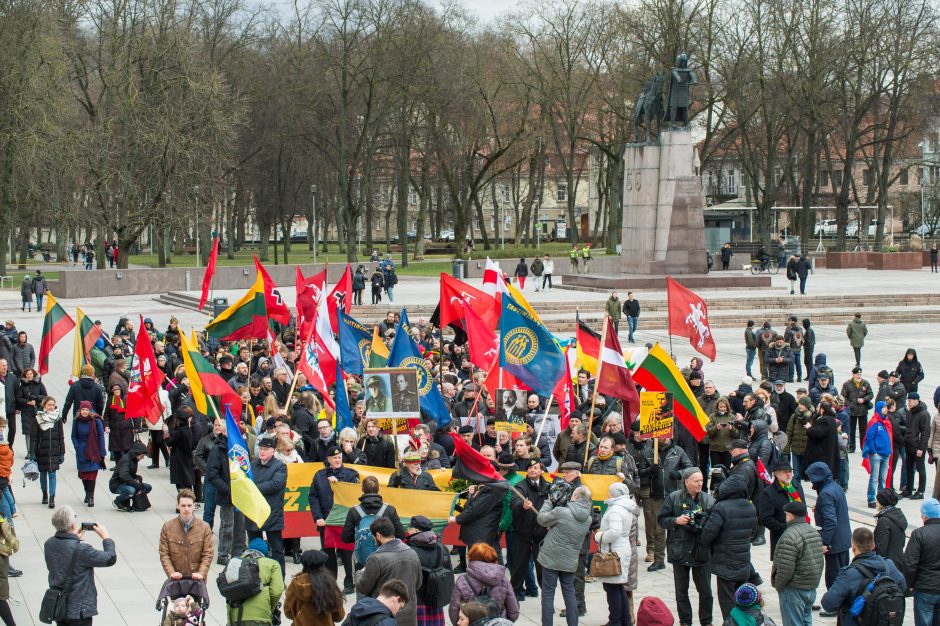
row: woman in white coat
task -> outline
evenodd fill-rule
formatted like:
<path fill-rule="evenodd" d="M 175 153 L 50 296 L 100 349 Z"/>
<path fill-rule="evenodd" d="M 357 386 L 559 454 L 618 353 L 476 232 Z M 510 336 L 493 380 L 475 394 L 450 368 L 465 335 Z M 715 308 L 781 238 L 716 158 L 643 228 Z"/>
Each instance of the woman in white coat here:
<path fill-rule="evenodd" d="M 630 541 L 630 533 L 636 519 L 637 505 L 629 493 L 628 487 L 623 483 L 612 483 L 609 488 L 609 497 L 606 501 L 607 509 L 601 520 L 600 528 L 594 536 L 600 552 L 614 552 L 618 554 L 621 564 L 621 574 L 613 577 L 597 577 L 602 583 L 607 596 L 609 612 L 608 626 L 631 626 L 632 622 L 627 593 L 624 585 L 628 582 L 631 561 L 636 559 L 636 543 Z"/>

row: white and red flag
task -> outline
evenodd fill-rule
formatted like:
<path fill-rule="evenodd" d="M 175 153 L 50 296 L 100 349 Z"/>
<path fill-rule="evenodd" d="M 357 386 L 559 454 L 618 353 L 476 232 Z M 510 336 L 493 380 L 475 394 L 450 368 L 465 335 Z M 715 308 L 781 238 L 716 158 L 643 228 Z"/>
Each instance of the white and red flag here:
<path fill-rule="evenodd" d="M 125 415 L 129 418 L 143 417 L 152 424 L 156 423 L 163 414 L 163 406 L 159 396 L 159 389 L 165 377 L 164 373 L 158 368 L 150 340 L 141 317 L 138 329 L 138 335 L 130 368 L 130 378 L 126 403 Z"/>
<path fill-rule="evenodd" d="M 606 319 L 606 330 L 600 356 L 595 386 L 597 393 L 621 399 L 624 405 L 623 417 L 626 430 L 633 420 L 639 413 L 639 396 L 630 371 L 626 364 L 613 322 L 608 315 Z"/>
<path fill-rule="evenodd" d="M 668 312 L 669 334 L 688 338 L 694 350 L 714 361 L 716 357 L 716 345 L 708 321 L 707 307 L 704 300 L 696 294 L 671 278 L 667 276 Z"/>

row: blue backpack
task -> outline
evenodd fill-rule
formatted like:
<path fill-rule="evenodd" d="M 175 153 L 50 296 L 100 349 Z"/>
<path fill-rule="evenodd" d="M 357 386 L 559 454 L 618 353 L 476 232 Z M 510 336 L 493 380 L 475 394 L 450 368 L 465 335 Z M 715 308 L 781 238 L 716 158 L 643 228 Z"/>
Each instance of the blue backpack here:
<path fill-rule="evenodd" d="M 378 546 L 370 529 L 371 524 L 377 517 L 381 517 L 387 508 L 387 505 L 383 503 L 379 510 L 374 514 L 370 515 L 365 512 L 361 505 L 356 505 L 353 510 L 357 511 L 361 517 L 356 528 L 354 542 L 354 556 L 356 563 L 364 566 L 369 556 L 376 551 Z"/>

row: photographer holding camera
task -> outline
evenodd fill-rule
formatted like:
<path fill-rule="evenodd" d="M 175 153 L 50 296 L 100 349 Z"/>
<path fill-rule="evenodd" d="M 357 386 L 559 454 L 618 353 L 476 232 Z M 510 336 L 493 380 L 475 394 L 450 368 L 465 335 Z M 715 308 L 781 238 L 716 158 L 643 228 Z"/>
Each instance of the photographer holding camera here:
<path fill-rule="evenodd" d="M 699 596 L 699 623 L 708 625 L 712 620 L 713 599 L 709 565 L 709 550 L 699 545 L 699 536 L 715 500 L 703 490 L 704 480 L 702 472 L 695 466 L 682 471 L 683 486 L 668 495 L 664 501 L 658 517 L 659 526 L 667 531 L 666 545 L 667 559 L 673 567 L 677 609 L 680 624 L 693 624 L 693 614 L 689 594 L 690 574 Z"/>

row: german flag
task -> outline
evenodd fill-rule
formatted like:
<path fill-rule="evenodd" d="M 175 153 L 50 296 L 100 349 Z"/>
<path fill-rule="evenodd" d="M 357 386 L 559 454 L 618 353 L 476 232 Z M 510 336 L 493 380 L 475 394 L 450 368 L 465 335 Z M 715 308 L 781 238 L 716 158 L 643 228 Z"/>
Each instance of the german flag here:
<path fill-rule="evenodd" d="M 74 337 L 74 344 L 72 374 L 75 378 L 80 376 L 82 366 L 89 363 L 93 364 L 92 352 L 98 339 L 103 335 L 101 328 L 92 321 L 80 308 L 76 307 L 76 331 Z M 103 353 L 98 355 L 103 356 Z"/>
<path fill-rule="evenodd" d="M 576 332 L 576 352 L 577 358 L 576 362 L 578 366 L 591 373 L 592 376 L 596 376 L 598 371 L 598 361 L 601 351 L 601 336 L 585 324 L 576 312 L 577 329 Z"/>
<path fill-rule="evenodd" d="M 206 326 L 206 331 L 210 336 L 224 340 L 235 340 L 252 338 L 266 339 L 268 330 L 268 323 L 264 281 L 263 275 L 259 272 L 253 285 L 242 298 L 233 304 Z"/>
<path fill-rule="evenodd" d="M 219 410 L 228 405 L 233 415 L 240 417 L 242 412 L 242 403 L 240 398 L 209 361 L 199 353 L 198 349 L 184 333 L 180 333 L 182 351 L 185 370 L 196 407 L 202 414 L 220 418 Z M 216 397 L 215 403 L 210 403 L 209 396 Z"/>
<path fill-rule="evenodd" d="M 58 303 L 50 291 L 47 295 L 42 335 L 39 352 L 39 375 L 45 375 L 49 368 L 49 356 L 54 346 L 70 331 L 76 326 L 75 322 Z"/>

